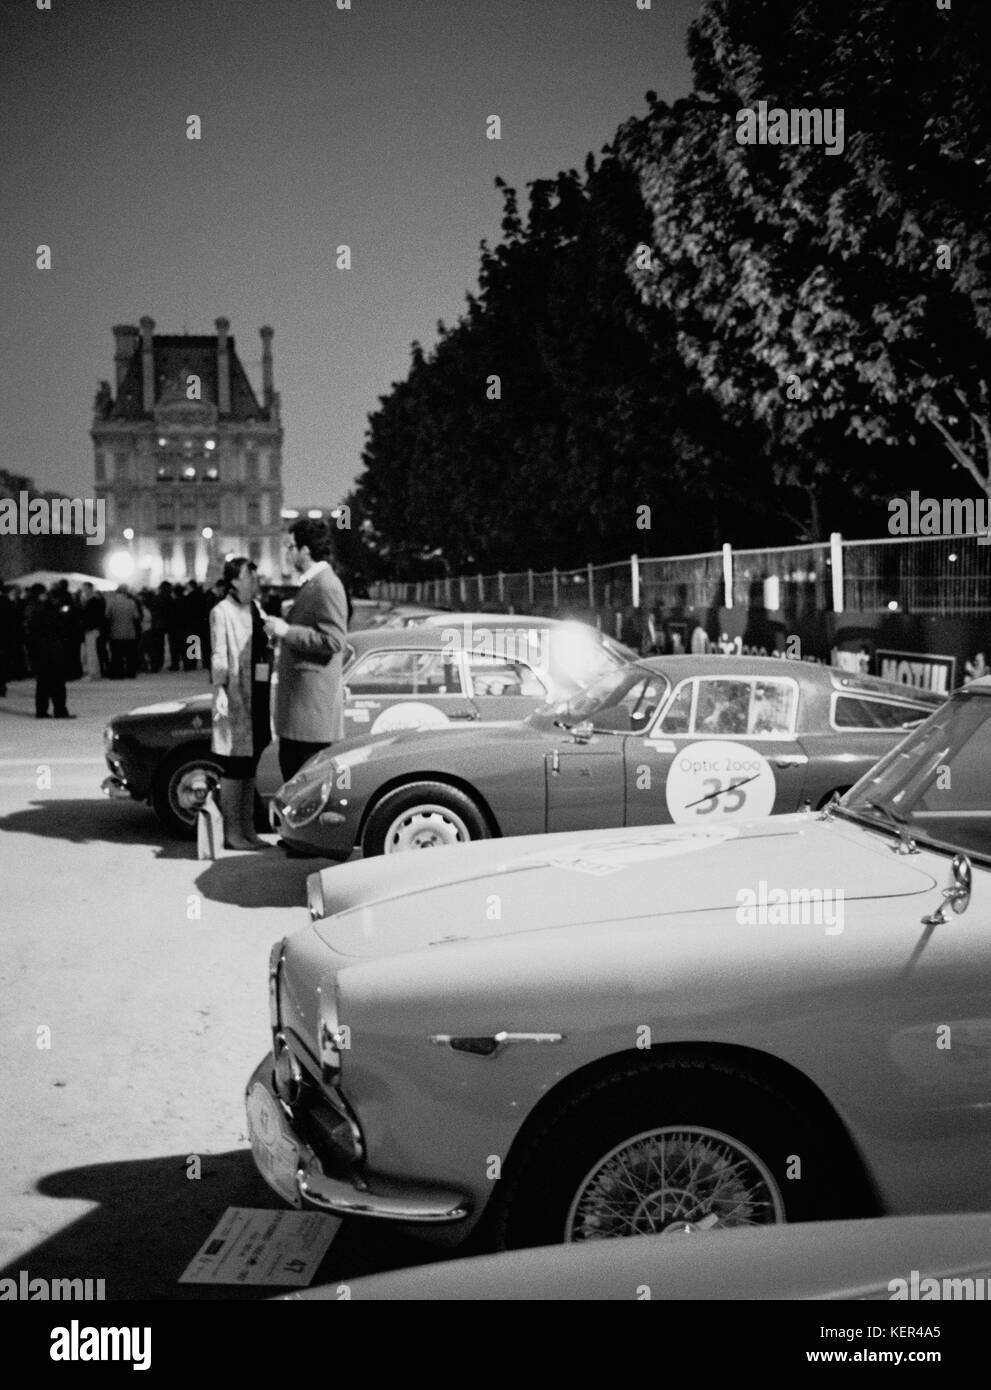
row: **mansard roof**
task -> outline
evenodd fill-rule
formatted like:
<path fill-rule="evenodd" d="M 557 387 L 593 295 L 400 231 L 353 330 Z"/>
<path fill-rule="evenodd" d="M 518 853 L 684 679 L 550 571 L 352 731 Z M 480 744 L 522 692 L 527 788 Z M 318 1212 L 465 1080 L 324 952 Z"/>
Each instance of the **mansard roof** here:
<path fill-rule="evenodd" d="M 217 337 L 207 335 L 153 335 L 153 364 L 156 405 L 169 386 L 191 374 L 200 376 L 202 398 L 217 404 L 218 398 Z M 230 385 L 230 413 L 219 416 L 222 421 L 269 420 L 271 412 L 260 404 L 236 352 L 234 335 L 227 336 Z M 153 412 L 143 409 L 142 390 L 142 354 L 139 340 L 113 404 L 109 406 L 105 419 L 114 420 L 150 420 Z"/>

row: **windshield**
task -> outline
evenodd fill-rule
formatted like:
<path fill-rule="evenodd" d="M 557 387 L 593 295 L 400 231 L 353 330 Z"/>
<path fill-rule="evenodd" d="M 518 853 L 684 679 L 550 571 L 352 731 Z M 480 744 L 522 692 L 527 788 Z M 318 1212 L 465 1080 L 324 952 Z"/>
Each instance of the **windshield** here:
<path fill-rule="evenodd" d="M 531 722 L 539 726 L 558 724 L 569 727 L 589 720 L 598 730 L 625 733 L 642 731 L 646 728 L 670 686 L 664 676 L 638 665 L 626 665 L 597 677 L 584 689 L 570 695 L 565 699 L 547 704 L 531 716 Z"/>
<path fill-rule="evenodd" d="M 842 814 L 869 821 L 893 834 L 905 833 L 955 851 L 991 858 L 991 696 L 987 693 L 959 692 L 888 754 L 843 797 L 836 809 Z"/>

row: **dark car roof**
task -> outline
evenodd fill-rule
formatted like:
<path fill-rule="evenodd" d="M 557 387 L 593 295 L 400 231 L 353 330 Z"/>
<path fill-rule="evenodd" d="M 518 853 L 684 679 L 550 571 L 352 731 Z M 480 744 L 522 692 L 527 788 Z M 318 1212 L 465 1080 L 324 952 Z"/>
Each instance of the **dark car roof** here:
<path fill-rule="evenodd" d="M 826 689 L 858 691 L 920 704 L 935 706 L 943 702 L 944 697 L 935 692 L 818 663 L 780 657 L 723 655 L 715 653 L 640 658 L 638 663 L 664 674 L 676 681 L 696 675 L 780 676 L 785 675 L 814 683 Z"/>

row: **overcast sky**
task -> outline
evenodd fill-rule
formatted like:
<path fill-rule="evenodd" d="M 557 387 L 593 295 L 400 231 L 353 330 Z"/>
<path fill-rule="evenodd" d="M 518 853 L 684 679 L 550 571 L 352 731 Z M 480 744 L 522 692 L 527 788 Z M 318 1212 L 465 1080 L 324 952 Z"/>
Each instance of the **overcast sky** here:
<path fill-rule="evenodd" d="M 40 487 L 84 496 L 92 486 L 91 405 L 100 378 L 114 379 L 112 325 L 152 315 L 158 333 L 213 333 L 215 317 L 226 316 L 253 385 L 260 388 L 260 325 L 274 325 L 275 382 L 283 403 L 286 502 L 336 503 L 357 475 L 368 415 L 407 367 L 411 340 L 433 345 L 438 319 L 454 321 L 477 280 L 479 242 L 498 240 L 501 209 L 495 175 L 517 187 L 582 163 L 631 115 L 643 113 L 649 87 L 671 100 L 689 89 L 684 35 L 698 0 L 653 0 L 651 11 L 639 11 L 635 0 L 351 0 L 351 11 L 338 11 L 337 0 L 52 0 L 51 11 L 38 11 L 33 0 L 6 0 L 0 90 L 3 337 L 0 379 L 0 467 L 33 476 Z M 335 247 L 352 247 L 353 270 L 335 270 Z M 53 269 L 35 269 L 35 248 L 52 245 Z M 502 118 L 502 140 L 484 138 L 489 114 Z M 190 113 L 202 118 L 202 140 L 185 138 Z"/>

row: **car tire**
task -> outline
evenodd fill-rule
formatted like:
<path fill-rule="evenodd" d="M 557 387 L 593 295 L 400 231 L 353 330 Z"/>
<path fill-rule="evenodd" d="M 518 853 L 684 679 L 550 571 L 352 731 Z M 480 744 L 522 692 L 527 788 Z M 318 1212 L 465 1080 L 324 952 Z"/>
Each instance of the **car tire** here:
<path fill-rule="evenodd" d="M 826 1138 L 788 1097 L 760 1077 L 713 1059 L 672 1057 L 659 1061 L 634 1061 L 583 1086 L 534 1132 L 500 1181 L 480 1233 L 487 1248 L 512 1249 L 673 1230 L 823 1219 L 842 1212 L 861 1214 L 843 1199 L 853 1182 L 839 1171 L 849 1166 L 844 1152 L 831 1159 L 824 1151 Z M 690 1178 L 682 1178 L 686 1153 L 693 1154 Z M 634 1184 L 643 1176 L 644 1187 L 638 1193 Z"/>
<path fill-rule="evenodd" d="M 196 811 L 191 808 L 184 813 L 183 806 L 188 800 L 185 790 L 198 773 L 205 773 L 213 786 L 219 783 L 221 772 L 220 762 L 209 748 L 193 745 L 178 750 L 163 761 L 156 773 L 151 787 L 151 804 L 161 823 L 175 838 L 192 839 L 196 837 Z"/>
<path fill-rule="evenodd" d="M 476 802 L 458 788 L 437 781 L 421 781 L 400 787 L 385 795 L 372 809 L 367 819 L 362 836 L 362 855 L 367 858 L 389 853 L 490 838 L 487 820 Z"/>

